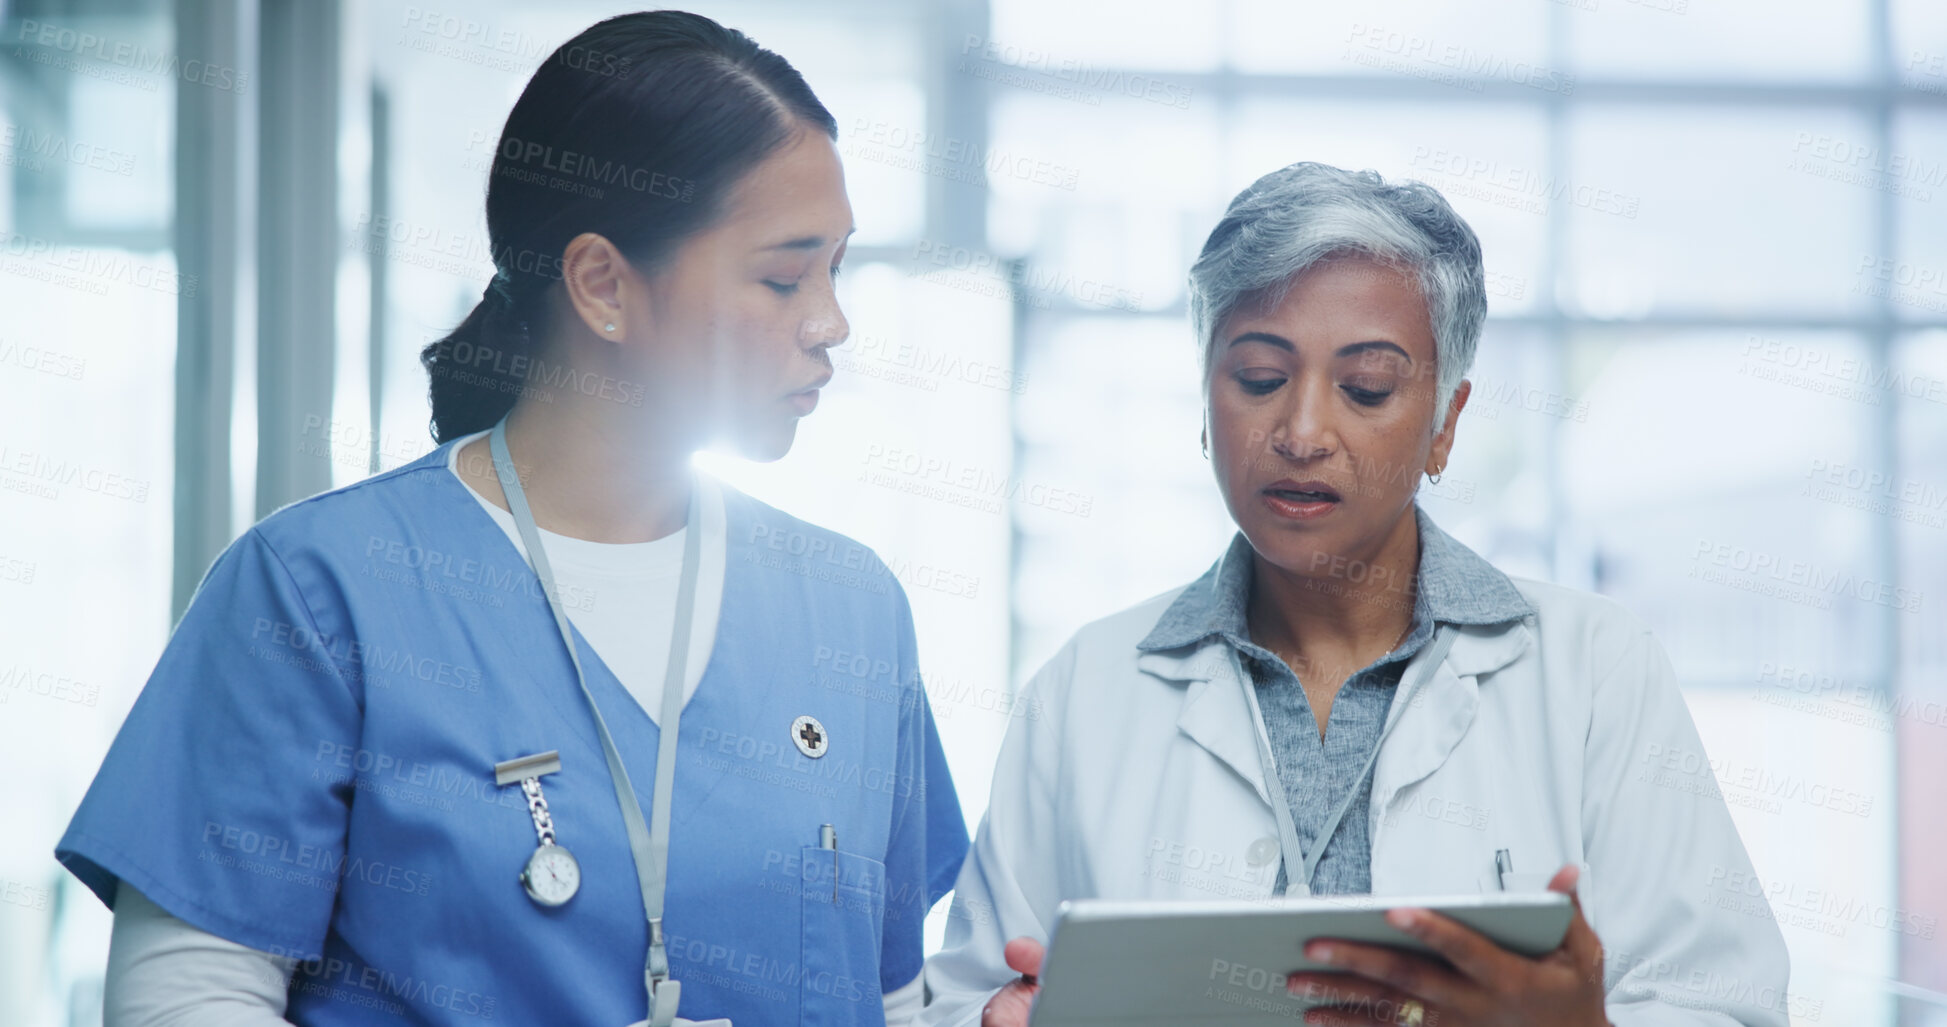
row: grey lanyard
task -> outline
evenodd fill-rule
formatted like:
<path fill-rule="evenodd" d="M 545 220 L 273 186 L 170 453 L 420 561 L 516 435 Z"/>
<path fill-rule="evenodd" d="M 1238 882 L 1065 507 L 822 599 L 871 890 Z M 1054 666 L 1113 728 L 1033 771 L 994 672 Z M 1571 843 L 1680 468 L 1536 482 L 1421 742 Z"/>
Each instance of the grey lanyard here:
<path fill-rule="evenodd" d="M 1294 887 L 1300 896 L 1311 896 L 1310 883 L 1316 867 L 1345 813 L 1371 773 L 1381 746 L 1398 720 L 1403 718 L 1413 691 L 1423 686 L 1437 670 L 1454 640 L 1454 628 L 1442 624 L 1425 651 L 1418 675 L 1411 685 L 1396 693 L 1393 705 L 1401 715 L 1389 719 L 1342 802 L 1319 832 L 1315 852 L 1305 855 L 1271 749 L 1253 681 L 1242 669 L 1233 647 L 1231 659 L 1245 690 L 1253 719 L 1253 727 L 1265 785 L 1279 830 L 1288 894 Z M 1294 867 L 1303 869 L 1301 875 L 1292 873 Z"/>
<path fill-rule="evenodd" d="M 649 945 L 645 968 L 650 1027 L 671 1027 L 680 999 L 680 982 L 670 979 L 662 923 L 669 843 L 669 829 L 679 721 L 682 708 L 700 548 L 700 500 L 693 486 L 687 514 L 684 554 L 658 727 L 660 732 L 650 827 L 646 827 L 633 787 L 603 717 L 588 687 L 568 620 L 559 602 L 555 581 L 527 501 L 507 449 L 504 418 L 491 430 L 490 445 L 496 474 L 575 670 L 578 683 L 596 726 L 628 834 L 649 931 Z"/>

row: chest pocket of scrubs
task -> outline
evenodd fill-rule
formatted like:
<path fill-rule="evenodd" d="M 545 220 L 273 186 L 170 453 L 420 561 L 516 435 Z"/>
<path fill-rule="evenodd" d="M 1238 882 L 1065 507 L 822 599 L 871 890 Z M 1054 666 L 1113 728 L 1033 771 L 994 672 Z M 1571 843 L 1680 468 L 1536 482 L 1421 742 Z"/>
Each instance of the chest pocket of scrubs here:
<path fill-rule="evenodd" d="M 878 1022 L 884 1016 L 879 974 L 886 895 L 884 865 L 877 859 L 833 849 L 804 847 L 801 857 L 802 934 L 800 963 L 801 1024 L 807 1027 Z"/>

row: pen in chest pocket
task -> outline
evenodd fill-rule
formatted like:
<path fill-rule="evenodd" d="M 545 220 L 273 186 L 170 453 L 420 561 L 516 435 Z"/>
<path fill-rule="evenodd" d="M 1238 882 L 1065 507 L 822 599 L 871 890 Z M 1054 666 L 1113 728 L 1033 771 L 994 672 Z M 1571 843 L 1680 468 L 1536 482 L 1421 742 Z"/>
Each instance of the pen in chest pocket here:
<path fill-rule="evenodd" d="M 820 838 L 819 843 L 821 848 L 832 851 L 833 855 L 833 875 L 832 898 L 833 905 L 838 903 L 838 875 L 839 871 L 837 860 L 835 828 L 830 824 L 823 824 L 820 829 Z"/>

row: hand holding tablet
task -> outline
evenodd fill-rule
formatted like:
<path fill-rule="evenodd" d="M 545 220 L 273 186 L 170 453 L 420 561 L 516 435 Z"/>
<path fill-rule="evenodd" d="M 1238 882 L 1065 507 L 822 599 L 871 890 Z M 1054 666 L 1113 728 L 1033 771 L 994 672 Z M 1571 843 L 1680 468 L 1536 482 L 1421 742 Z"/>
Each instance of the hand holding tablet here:
<path fill-rule="evenodd" d="M 1007 946 L 1009 967 L 1038 978 L 1012 981 L 987 1006 L 983 1027 L 1079 1027 L 1213 1023 L 1244 1027 L 1294 1023 L 1359 1024 L 1433 1022 L 1428 1009 L 1438 1008 L 1441 1023 L 1469 1023 L 1486 1016 L 1517 1023 L 1604 1024 L 1601 949 L 1572 895 L 1576 872 L 1565 868 L 1544 892 L 1418 898 L 1355 896 L 1246 902 L 1131 902 L 1088 900 L 1063 904 L 1045 962 L 1030 939 L 1017 939 Z"/>
<path fill-rule="evenodd" d="M 1293 974 L 1289 982 L 1292 992 L 1320 1005 L 1305 1014 L 1305 1022 L 1347 1027 L 1377 1023 L 1469 1025 L 1474 1024 L 1608 1027 L 1602 944 L 1583 916 L 1574 889 L 1580 873 L 1572 864 L 1556 871 L 1545 892 L 1530 894 L 1567 902 L 1569 917 L 1557 945 L 1545 953 L 1526 952 L 1521 946 L 1498 944 L 1489 932 L 1470 930 L 1465 913 L 1449 916 L 1421 908 L 1396 907 L 1387 911 L 1386 921 L 1415 939 L 1414 953 L 1374 945 L 1317 940 L 1305 946 L 1306 957 L 1330 965 L 1334 972 Z"/>
<path fill-rule="evenodd" d="M 1034 939 L 1023 937 L 1008 941 L 1004 953 L 1004 960 L 1010 968 L 1020 973 L 1020 977 L 1004 986 L 984 1008 L 981 1023 L 982 1027 L 1019 1027 L 1028 1023 L 1035 999 L 1039 992 L 1038 976 L 1045 953 L 1044 945 Z"/>

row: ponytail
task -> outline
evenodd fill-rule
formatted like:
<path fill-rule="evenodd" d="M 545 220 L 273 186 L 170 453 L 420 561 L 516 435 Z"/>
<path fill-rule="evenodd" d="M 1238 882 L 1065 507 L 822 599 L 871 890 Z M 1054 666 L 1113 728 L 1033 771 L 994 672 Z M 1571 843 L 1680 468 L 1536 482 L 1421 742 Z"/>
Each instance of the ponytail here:
<path fill-rule="evenodd" d="M 497 274 L 468 317 L 447 335 L 425 346 L 419 360 L 428 373 L 432 415 L 430 429 L 437 444 L 490 428 L 510 411 L 523 390 L 527 372 L 535 363 L 528 317 L 518 309 L 506 278 Z"/>

